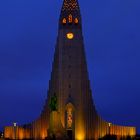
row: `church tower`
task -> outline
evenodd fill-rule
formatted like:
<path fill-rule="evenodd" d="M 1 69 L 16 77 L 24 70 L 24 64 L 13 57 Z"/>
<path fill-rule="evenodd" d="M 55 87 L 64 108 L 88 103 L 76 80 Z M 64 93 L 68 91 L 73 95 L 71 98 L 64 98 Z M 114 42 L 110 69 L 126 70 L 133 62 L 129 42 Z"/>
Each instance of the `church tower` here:
<path fill-rule="evenodd" d="M 93 101 L 91 88 L 90 87 L 90 83 L 88 75 L 86 59 L 84 47 L 84 44 L 82 30 L 82 22 L 78 0 L 64 0 L 63 3 L 59 20 L 59 26 L 57 39 L 55 49 L 54 60 L 52 66 L 51 78 L 49 82 L 49 88 L 47 94 L 47 99 L 40 116 L 34 121 L 30 124 L 18 127 L 18 132 L 17 137 L 20 139 L 25 138 L 43 139 L 48 136 L 48 132 L 50 121 L 50 115 L 51 111 L 49 106 L 52 98 L 55 95 L 57 98 L 57 110 L 59 113 L 61 123 L 64 130 L 66 134 L 70 140 L 95 140 L 109 134 L 120 136 L 125 136 L 129 135 L 132 136 L 136 134 L 136 130 L 135 127 L 129 127 L 114 125 L 103 120 L 97 112 Z M 11 129 L 11 127 L 5 127 L 5 134 L 6 138 L 14 137 L 14 129 Z M 59 120 L 58 118 L 52 118 L 56 121 Z"/>
<path fill-rule="evenodd" d="M 55 49 L 54 59 L 52 69 L 51 78 L 49 84 L 48 94 L 45 105 L 43 109 L 42 113 L 38 120 L 32 123 L 35 129 L 33 133 L 36 139 L 43 136 L 45 137 L 48 135 L 46 130 L 48 130 L 49 126 L 49 121 L 50 113 L 49 104 L 51 99 L 55 94 L 57 98 L 58 105 L 57 109 L 60 114 L 60 119 L 63 127 L 66 131 L 66 133 L 71 140 L 90 140 L 97 139 L 106 135 L 110 133 L 115 134 L 115 133 L 120 134 L 116 131 L 114 131 L 115 127 L 119 129 L 121 135 L 123 133 L 124 127 L 117 126 L 112 124 L 110 129 L 110 124 L 105 121 L 98 115 L 93 101 L 91 88 L 90 87 L 90 83 L 88 75 L 86 59 L 84 47 L 84 43 L 82 31 L 82 22 L 79 3 L 78 4 L 78 0 L 64 0 L 62 5 L 59 22 L 58 34 Z"/>
<path fill-rule="evenodd" d="M 93 124 L 96 119 L 97 114 L 92 99 L 92 95 L 88 76 L 86 60 L 85 55 L 83 38 L 82 29 L 82 23 L 79 5 L 77 0 L 64 0 L 63 5 L 61 11 L 59 22 L 59 27 L 57 40 L 55 53 L 52 73 L 48 95 L 48 102 L 50 102 L 51 97 L 56 94 L 58 101 L 58 112 L 60 112 L 61 120 L 63 126 L 66 130 L 67 134 L 70 137 L 74 139 L 86 139 L 91 137 L 92 132 L 90 132 L 93 128 Z"/>
<path fill-rule="evenodd" d="M 94 105 L 92 98 L 92 94 L 89 81 L 86 62 L 84 46 L 82 30 L 82 23 L 79 5 L 77 0 L 64 0 L 61 11 L 59 22 L 58 36 L 57 39 L 54 59 L 50 83 L 49 85 L 48 96 L 45 107 L 43 112 L 48 112 L 48 108 L 51 97 L 55 94 L 58 100 L 58 112 L 60 113 L 61 119 L 62 124 L 65 129 L 67 134 L 74 139 L 84 139 L 94 134 L 89 131 L 93 130 L 93 124 L 96 119 L 97 114 Z"/>

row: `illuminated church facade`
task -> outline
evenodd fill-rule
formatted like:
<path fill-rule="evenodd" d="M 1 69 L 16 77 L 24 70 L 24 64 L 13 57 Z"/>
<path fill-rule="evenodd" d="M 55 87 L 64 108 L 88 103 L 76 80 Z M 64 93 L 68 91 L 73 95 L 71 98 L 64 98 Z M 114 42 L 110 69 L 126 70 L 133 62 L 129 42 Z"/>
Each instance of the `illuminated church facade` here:
<path fill-rule="evenodd" d="M 59 22 L 59 28 L 54 57 L 54 60 L 52 66 L 51 78 L 49 82 L 49 87 L 46 102 L 44 106 L 41 114 L 36 120 L 29 124 L 22 126 L 13 126 L 5 127 L 5 133 L 4 131 L 5 138 L 18 139 L 29 139 L 31 138 L 39 140 L 40 139 L 44 139 L 51 136 L 67 138 L 73 140 L 96 140 L 103 137 L 108 134 L 112 135 L 123 136 L 136 136 L 136 128 L 134 127 L 121 126 L 112 124 L 105 121 L 99 115 L 96 110 L 92 96 L 92 92 L 88 75 L 86 59 L 85 55 L 83 38 L 82 31 L 82 24 L 80 10 L 79 5 L 77 0 L 64 0 L 61 11 Z M 57 101 L 57 110 L 51 111 L 50 106 L 51 99 L 56 95 Z"/>

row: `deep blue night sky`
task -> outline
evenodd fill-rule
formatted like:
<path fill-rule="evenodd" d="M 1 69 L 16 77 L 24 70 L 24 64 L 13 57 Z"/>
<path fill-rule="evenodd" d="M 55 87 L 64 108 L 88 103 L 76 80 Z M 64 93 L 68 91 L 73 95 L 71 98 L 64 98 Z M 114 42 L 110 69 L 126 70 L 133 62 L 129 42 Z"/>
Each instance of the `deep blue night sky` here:
<path fill-rule="evenodd" d="M 140 113 L 139 109 L 140 105 L 140 7 L 140 0 L 79 0 L 83 22 L 83 30 L 86 54 L 89 73 L 95 104 L 99 113 L 106 120 L 114 123 L 126 125 L 132 125 L 137 126 L 140 134 Z M 9 0 L 5 1 L 0 1 L 0 128 L 6 125 L 12 124 L 12 122 L 18 122 L 18 124 L 22 124 L 30 122 L 39 116 L 47 95 L 48 83 L 50 76 L 58 28 L 58 21 L 62 4 L 62 0 Z"/>

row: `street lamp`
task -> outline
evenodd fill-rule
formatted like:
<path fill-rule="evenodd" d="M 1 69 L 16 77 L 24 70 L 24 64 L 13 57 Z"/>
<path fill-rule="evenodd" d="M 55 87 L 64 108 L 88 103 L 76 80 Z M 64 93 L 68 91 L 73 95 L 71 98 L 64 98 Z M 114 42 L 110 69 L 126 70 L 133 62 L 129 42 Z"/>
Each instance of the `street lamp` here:
<path fill-rule="evenodd" d="M 14 129 L 14 139 L 16 139 L 16 131 L 17 123 L 15 122 L 13 123 Z"/>
<path fill-rule="evenodd" d="M 1 137 L 2 138 L 4 138 L 4 134 L 2 132 Z"/>
<path fill-rule="evenodd" d="M 110 131 L 111 123 L 108 123 L 109 129 L 109 134 L 110 136 Z"/>

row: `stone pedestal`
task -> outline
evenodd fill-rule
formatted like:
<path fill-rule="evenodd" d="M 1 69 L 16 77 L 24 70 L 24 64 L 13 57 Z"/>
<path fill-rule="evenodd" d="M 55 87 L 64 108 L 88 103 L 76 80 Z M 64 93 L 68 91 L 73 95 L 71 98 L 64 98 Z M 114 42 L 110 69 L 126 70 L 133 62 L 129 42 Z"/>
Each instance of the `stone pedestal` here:
<path fill-rule="evenodd" d="M 66 136 L 66 132 L 62 125 L 59 112 L 57 111 L 52 111 L 50 114 L 49 128 L 48 131 L 48 138 L 59 139 L 63 139 L 61 140 L 68 138 Z"/>

